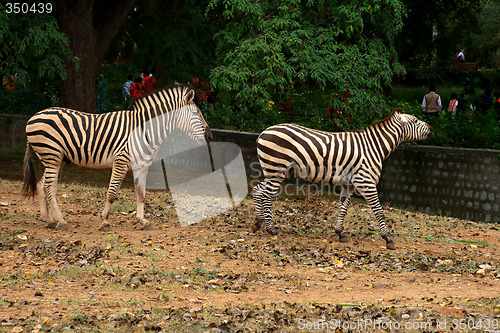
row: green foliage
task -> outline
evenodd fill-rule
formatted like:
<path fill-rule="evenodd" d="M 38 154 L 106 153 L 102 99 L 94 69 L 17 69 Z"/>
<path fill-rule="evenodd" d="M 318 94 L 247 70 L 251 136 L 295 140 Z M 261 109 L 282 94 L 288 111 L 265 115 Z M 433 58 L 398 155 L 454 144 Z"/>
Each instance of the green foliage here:
<path fill-rule="evenodd" d="M 500 7 L 500 0 L 483 0 L 481 3 L 481 7 L 482 13 L 479 18 L 478 29 L 468 29 L 470 32 L 470 45 L 467 50 L 467 53 L 470 54 L 470 58 L 474 61 L 480 62 L 482 67 L 487 67 L 492 68 L 497 67 L 500 62 L 500 53 L 498 52 L 500 48 L 500 34 L 497 32 L 500 31 L 500 15 L 498 11 Z"/>
<path fill-rule="evenodd" d="M 123 97 L 123 86 L 127 80 L 127 76 L 133 73 L 137 73 L 137 69 L 130 65 L 120 63 L 115 64 L 104 64 L 101 69 L 101 73 L 103 76 L 107 89 L 107 96 L 104 110 L 99 111 L 102 112 L 106 112 L 126 109 L 129 105 L 129 101 L 125 101 Z M 99 97 L 99 83 L 97 86 L 97 94 Z"/>
<path fill-rule="evenodd" d="M 405 6 L 409 14 L 404 21 L 404 27 L 402 33 L 397 36 L 397 48 L 401 61 L 410 67 L 417 68 L 421 66 L 428 67 L 436 64 L 441 68 L 448 67 L 456 52 L 461 48 L 466 48 L 466 59 L 478 59 L 471 55 L 474 51 L 472 35 L 481 29 L 480 22 L 481 3 L 486 1 L 460 0 L 405 0 Z M 489 34 L 495 34 L 492 30 Z"/>
<path fill-rule="evenodd" d="M 152 5 L 141 5 L 138 11 L 133 13 L 122 31 L 113 43 L 111 53 L 131 57 L 137 67 L 143 67 L 150 71 L 154 71 L 159 86 L 171 85 L 175 82 L 184 83 L 190 82 L 195 76 L 205 81 L 214 62 L 213 36 L 221 19 L 204 15 L 208 0 L 203 1 L 187 0 L 175 0 L 173 1 L 157 1 Z"/>
<path fill-rule="evenodd" d="M 364 114 L 380 108 L 383 103 L 380 93 L 385 86 L 390 85 L 394 75 L 404 73 L 394 48 L 394 38 L 402 28 L 402 19 L 405 14 L 403 4 L 398 1 L 333 1 L 329 2 L 288 0 L 284 2 L 263 1 L 253 2 L 242 0 L 212 0 L 208 7 L 208 13 L 219 12 L 226 20 L 225 27 L 215 35 L 217 64 L 210 75 L 212 85 L 219 90 L 222 103 L 235 106 L 243 114 L 247 111 L 251 117 L 275 117 L 278 110 L 270 111 L 269 105 L 276 107 L 287 95 L 316 87 L 325 92 L 349 93 L 349 112 L 354 114 L 358 112 Z M 345 108 L 342 100 L 333 100 L 334 107 Z"/>
<path fill-rule="evenodd" d="M 0 24 L 3 28 L 0 32 L 0 71 L 5 74 L 11 74 L 24 72 L 28 72 L 31 77 L 44 78 L 48 79 L 65 78 L 66 74 L 64 67 L 64 63 L 71 59 L 71 53 L 68 48 L 68 40 L 67 36 L 60 32 L 56 18 L 47 14 L 7 14 L 4 5 L 0 5 Z M 21 78 L 20 83 L 25 84 L 26 80 Z"/>
<path fill-rule="evenodd" d="M 485 115 L 473 107 L 469 107 L 470 111 L 463 113 L 459 113 L 454 118 L 450 112 L 442 111 L 438 117 L 432 116 L 428 117 L 422 113 L 421 107 L 420 103 L 394 102 L 395 106 L 403 107 L 405 113 L 412 114 L 429 123 L 434 129 L 435 137 L 422 143 L 428 145 L 473 148 L 479 148 L 500 149 L 500 111 L 492 107 Z M 479 96 L 473 96 L 469 99 L 474 100 L 479 98 Z M 443 99 L 445 105 L 447 100 Z"/>
<path fill-rule="evenodd" d="M 59 97 L 60 82 L 56 80 L 51 81 L 38 78 L 31 79 L 26 72 L 16 75 L 15 78 L 15 88 L 12 92 L 0 86 L 0 112 L 8 114 L 33 114 L 43 109 L 51 106 L 58 105 L 59 101 Z"/>
<path fill-rule="evenodd" d="M 454 119 L 449 112 L 442 112 L 439 117 L 435 119 L 431 119 L 429 123 L 435 128 L 436 136 L 428 143 L 432 145 L 477 148 L 485 148 L 500 149 L 500 128 L 495 116 L 493 109 L 484 115 L 480 112 L 472 112 L 464 114 L 458 114 Z"/>
<path fill-rule="evenodd" d="M 430 67 L 435 66 L 441 69 L 449 68 L 456 52 L 460 49 L 464 49 L 465 57 L 467 62 L 478 62 L 481 68 L 495 68 L 500 60 L 500 55 L 498 51 L 500 47 L 500 36 L 498 32 L 500 28 L 500 16 L 497 11 L 500 6 L 500 0 L 405 0 L 405 5 L 408 15 L 404 22 L 404 28 L 397 38 L 396 47 L 401 61 L 408 68 Z"/>
<path fill-rule="evenodd" d="M 10 91 L 2 87 L 0 95 L 0 106 L 5 113 L 21 113 L 28 114 L 33 113 L 55 102 L 59 86 L 59 80 L 66 77 L 65 63 L 69 61 L 76 61 L 71 55 L 68 45 L 68 38 L 59 30 L 56 18 L 47 14 L 7 14 L 4 5 L 0 4 L 0 55 L 0 71 L 3 82 L 10 80 L 14 81 L 15 90 Z"/>

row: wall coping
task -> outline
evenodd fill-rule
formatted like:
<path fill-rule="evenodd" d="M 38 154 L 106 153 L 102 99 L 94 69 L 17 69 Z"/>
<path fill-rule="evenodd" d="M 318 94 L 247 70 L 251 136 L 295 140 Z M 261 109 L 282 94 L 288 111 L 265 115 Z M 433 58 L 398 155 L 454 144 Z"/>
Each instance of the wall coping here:
<path fill-rule="evenodd" d="M 398 150 L 410 149 L 414 151 L 429 152 L 439 153 L 443 154 L 452 155 L 476 155 L 486 157 L 496 157 L 500 155 L 500 150 L 488 149 L 469 148 L 455 147 L 434 146 L 426 145 L 407 145 L 403 144 L 398 147 Z"/>
<path fill-rule="evenodd" d="M 246 139 L 250 140 L 253 139 L 257 139 L 260 133 L 233 131 L 234 130 L 214 129 L 210 128 L 212 129 L 210 129 L 213 134 L 218 134 L 224 136 L 230 136 L 228 137 L 235 136 L 239 137 L 242 139 Z"/>
<path fill-rule="evenodd" d="M 32 118 L 32 115 L 14 114 L 0 114 L 0 118 L 11 118 L 24 119 L 22 118 L 29 119 L 31 116 Z"/>
<path fill-rule="evenodd" d="M 419 145 L 411 143 L 402 143 L 395 151 L 410 149 L 414 151 L 437 153 L 445 154 L 450 155 L 476 155 L 486 157 L 496 157 L 500 155 L 500 150 L 488 149 L 469 148 L 455 147 L 433 146 L 427 145 Z M 217 129 L 211 129 L 212 133 L 215 134 L 226 137 L 237 137 L 246 140 L 256 140 L 260 133 L 244 132 L 240 132 L 231 130 Z"/>

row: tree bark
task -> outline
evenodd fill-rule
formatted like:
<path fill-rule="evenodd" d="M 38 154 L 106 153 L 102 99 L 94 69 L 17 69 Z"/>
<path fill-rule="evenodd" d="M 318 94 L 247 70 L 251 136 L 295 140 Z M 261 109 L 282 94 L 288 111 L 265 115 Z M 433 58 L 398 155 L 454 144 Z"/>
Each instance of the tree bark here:
<path fill-rule="evenodd" d="M 96 81 L 101 68 L 102 61 L 113 39 L 119 31 L 138 2 L 138 0 L 90 0 L 57 0 L 57 7 L 59 18 L 60 30 L 69 37 L 71 49 L 79 61 L 78 68 L 71 62 L 66 66 L 67 78 L 62 82 L 60 102 L 61 106 L 88 112 L 95 112 L 96 104 Z"/>

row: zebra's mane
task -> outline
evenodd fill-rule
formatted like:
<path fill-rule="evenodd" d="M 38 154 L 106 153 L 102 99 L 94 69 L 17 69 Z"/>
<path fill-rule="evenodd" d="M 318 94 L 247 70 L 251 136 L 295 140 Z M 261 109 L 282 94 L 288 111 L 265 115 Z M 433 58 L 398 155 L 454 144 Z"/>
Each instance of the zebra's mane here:
<path fill-rule="evenodd" d="M 375 126 L 379 124 L 384 123 L 388 121 L 393 118 L 396 113 L 402 113 L 400 112 L 404 109 L 400 108 L 394 108 L 390 115 L 385 118 L 382 119 L 374 122 L 367 126 L 359 130 L 359 131 L 363 131 L 365 129 L 369 127 Z"/>
<path fill-rule="evenodd" d="M 194 103 L 199 107 L 199 105 L 200 99 L 196 90 L 191 87 L 187 85 L 181 85 L 177 84 L 179 85 L 175 85 L 165 88 L 156 90 L 150 93 L 144 95 L 140 97 L 133 101 L 132 106 L 133 111 L 135 109 L 138 102 L 142 102 L 153 101 L 153 97 L 154 97 L 160 94 L 161 92 L 176 89 L 184 92 L 184 96 L 188 91 L 193 90 L 195 93 Z"/>

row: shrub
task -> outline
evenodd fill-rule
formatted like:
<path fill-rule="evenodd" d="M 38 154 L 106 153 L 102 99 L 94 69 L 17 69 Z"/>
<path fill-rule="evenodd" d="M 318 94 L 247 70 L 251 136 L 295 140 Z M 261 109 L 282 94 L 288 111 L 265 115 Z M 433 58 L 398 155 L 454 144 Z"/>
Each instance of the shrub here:
<path fill-rule="evenodd" d="M 469 148 L 481 148 L 500 149 L 500 126 L 498 120 L 497 110 L 493 107 L 485 114 L 471 107 L 470 112 L 458 113 L 454 118 L 451 113 L 446 111 L 441 111 L 438 117 L 432 116 L 427 116 L 422 113 L 421 106 L 416 104 L 402 103 L 405 113 L 412 114 L 429 123 L 434 128 L 435 134 L 434 138 L 423 143 L 428 145 L 462 147 Z"/>

